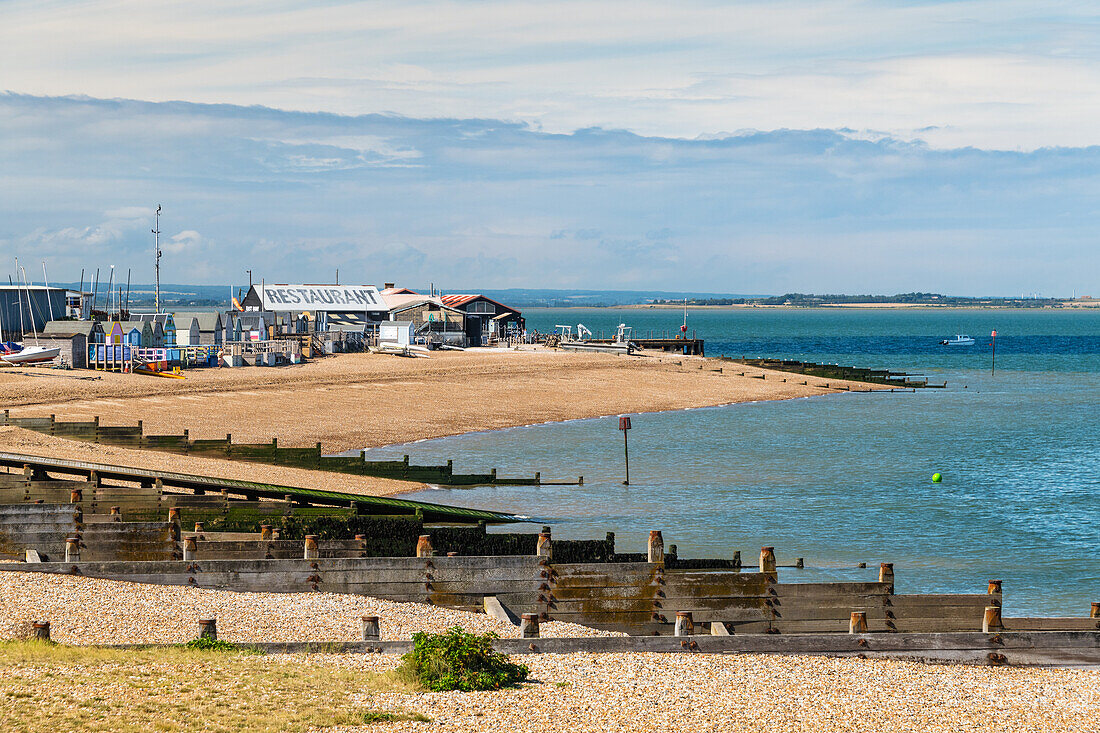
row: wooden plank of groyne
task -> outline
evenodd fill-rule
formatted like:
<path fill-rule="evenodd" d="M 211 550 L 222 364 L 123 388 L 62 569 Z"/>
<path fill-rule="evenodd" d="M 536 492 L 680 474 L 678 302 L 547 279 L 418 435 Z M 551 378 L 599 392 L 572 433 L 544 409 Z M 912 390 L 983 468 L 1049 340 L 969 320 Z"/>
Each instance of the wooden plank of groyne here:
<path fill-rule="evenodd" d="M 449 506 L 389 497 L 375 497 L 353 494 L 187 474 L 123 467 L 84 461 L 45 458 L 5 452 L 0 452 L 0 465 L 21 467 L 25 465 L 52 472 L 88 474 L 93 471 L 101 478 L 129 481 L 153 481 L 160 479 L 163 484 L 197 490 L 217 492 L 223 490 L 233 493 L 281 499 L 288 495 L 304 503 L 327 504 L 347 507 L 351 502 L 364 509 L 378 508 L 392 514 L 422 512 L 426 518 L 457 519 L 468 521 L 483 520 L 493 522 L 509 522 L 522 521 L 519 517 L 505 513 Z"/>
<path fill-rule="evenodd" d="M 1100 618 L 1070 617 L 1003 617 L 1002 622 L 1006 631 L 1089 631 L 1100 630 Z"/>

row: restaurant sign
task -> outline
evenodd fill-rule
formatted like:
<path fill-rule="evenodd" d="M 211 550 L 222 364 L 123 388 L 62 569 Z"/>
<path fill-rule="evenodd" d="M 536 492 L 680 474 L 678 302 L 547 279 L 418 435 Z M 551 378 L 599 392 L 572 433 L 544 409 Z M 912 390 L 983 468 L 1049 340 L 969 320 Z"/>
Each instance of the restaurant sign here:
<path fill-rule="evenodd" d="M 384 311 L 388 310 L 376 288 L 372 286 L 308 285 L 285 285 L 265 284 L 260 289 L 263 309 L 267 311 L 328 311 L 351 312 Z"/>

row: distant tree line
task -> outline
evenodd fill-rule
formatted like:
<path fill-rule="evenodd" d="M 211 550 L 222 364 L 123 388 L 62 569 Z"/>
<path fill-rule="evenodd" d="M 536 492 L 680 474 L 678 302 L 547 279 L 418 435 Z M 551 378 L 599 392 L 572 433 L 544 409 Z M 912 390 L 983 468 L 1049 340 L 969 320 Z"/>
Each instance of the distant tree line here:
<path fill-rule="evenodd" d="M 858 295 L 789 293 L 778 296 L 751 298 L 709 298 L 687 299 L 687 304 L 703 306 L 746 305 L 809 307 L 828 305 L 892 303 L 919 305 L 974 306 L 1029 308 L 1056 307 L 1061 306 L 1062 300 L 1050 298 L 1023 298 L 951 296 L 935 293 L 911 292 L 892 295 Z M 681 305 L 684 300 L 651 300 L 655 304 Z"/>

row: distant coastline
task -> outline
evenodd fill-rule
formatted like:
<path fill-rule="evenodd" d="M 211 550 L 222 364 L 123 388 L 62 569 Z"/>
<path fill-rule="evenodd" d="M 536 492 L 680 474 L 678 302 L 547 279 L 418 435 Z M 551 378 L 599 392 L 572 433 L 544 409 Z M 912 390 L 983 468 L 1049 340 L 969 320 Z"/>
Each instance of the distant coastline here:
<path fill-rule="evenodd" d="M 940 310 L 1038 310 L 1089 309 L 1100 308 L 1100 298 L 1086 301 L 1065 301 L 1057 303 L 1030 306 L 1003 304 L 978 304 L 966 305 L 923 303 L 826 303 L 811 305 L 746 303 L 742 304 L 710 304 L 642 303 L 634 304 L 567 306 L 527 306 L 529 310 L 549 309 L 560 310 L 589 310 L 596 309 L 619 310 L 682 310 L 686 307 L 690 310 L 732 310 L 765 309 L 800 310 L 827 309 L 866 309 L 881 310 L 885 309 Z"/>

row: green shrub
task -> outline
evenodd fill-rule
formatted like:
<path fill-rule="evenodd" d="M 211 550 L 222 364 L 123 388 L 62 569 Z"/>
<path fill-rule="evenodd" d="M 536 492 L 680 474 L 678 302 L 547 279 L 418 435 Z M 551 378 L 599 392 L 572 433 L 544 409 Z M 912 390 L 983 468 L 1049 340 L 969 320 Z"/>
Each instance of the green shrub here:
<path fill-rule="evenodd" d="M 204 651 L 231 652 L 257 653 L 255 649 L 243 646 L 230 642 L 218 639 L 212 639 L 208 637 L 198 637 L 183 644 L 182 646 L 188 649 Z"/>
<path fill-rule="evenodd" d="M 403 675 L 413 678 L 430 691 L 460 690 L 464 691 L 493 690 L 514 686 L 527 680 L 530 673 L 526 666 L 513 663 L 505 655 L 492 650 L 491 643 L 496 635 L 489 633 L 481 635 L 468 633 L 458 626 L 442 634 L 417 633 L 413 636 L 414 646 L 412 651 L 404 655 L 400 670 Z"/>

